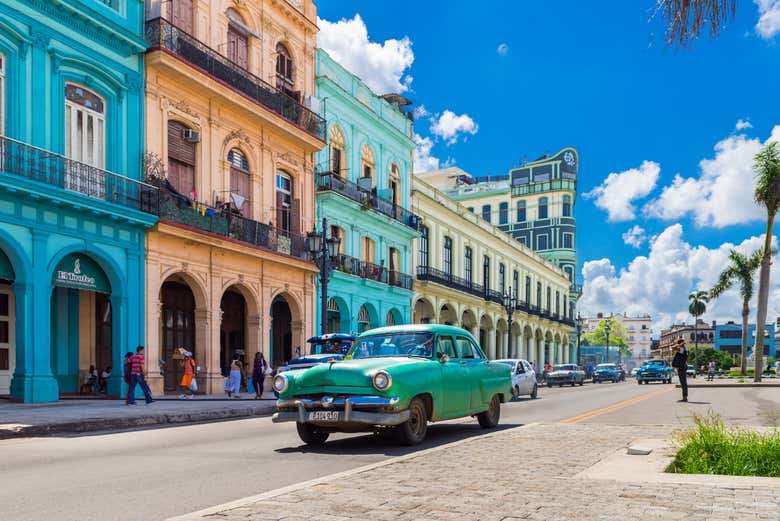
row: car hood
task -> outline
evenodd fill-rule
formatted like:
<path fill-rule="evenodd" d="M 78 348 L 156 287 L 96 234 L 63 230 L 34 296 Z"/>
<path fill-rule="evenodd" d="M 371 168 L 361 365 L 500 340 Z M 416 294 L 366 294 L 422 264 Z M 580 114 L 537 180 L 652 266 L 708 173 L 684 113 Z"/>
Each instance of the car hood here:
<path fill-rule="evenodd" d="M 616 369 L 598 369 L 594 371 L 594 372 L 598 374 L 601 373 L 609 373 L 618 372 L 618 370 Z"/>
<path fill-rule="evenodd" d="M 427 363 L 428 361 L 420 358 L 398 357 L 382 357 L 340 361 L 332 363 L 323 363 L 306 370 L 295 377 L 295 387 L 308 388 L 323 386 L 354 387 L 366 387 L 372 385 L 370 378 L 376 371 L 385 370 L 392 374 L 392 369 L 404 365 Z"/>
<path fill-rule="evenodd" d="M 547 374 L 550 376 L 568 376 L 576 372 L 573 370 L 561 370 L 557 371 L 553 371 Z"/>
<path fill-rule="evenodd" d="M 640 367 L 640 372 L 662 372 L 665 370 L 665 366 L 645 366 L 641 368 Z"/>

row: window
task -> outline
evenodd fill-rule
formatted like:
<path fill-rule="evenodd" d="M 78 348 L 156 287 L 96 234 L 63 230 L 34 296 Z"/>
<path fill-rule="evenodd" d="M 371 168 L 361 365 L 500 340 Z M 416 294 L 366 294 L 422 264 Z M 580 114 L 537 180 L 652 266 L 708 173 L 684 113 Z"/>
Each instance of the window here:
<path fill-rule="evenodd" d="M 392 201 L 394 205 L 400 205 L 402 201 L 400 196 L 401 190 L 400 172 L 396 163 L 391 163 L 389 184 L 388 188 L 391 190 Z"/>
<path fill-rule="evenodd" d="M 470 340 L 466 338 L 462 337 L 458 337 L 456 341 L 457 343 L 457 349 L 460 359 L 469 359 L 480 358 L 477 352 L 474 348 Z"/>
<path fill-rule="evenodd" d="M 239 212 L 243 214 L 246 207 L 245 201 L 249 199 L 250 193 L 250 180 L 248 163 L 245 155 L 239 149 L 233 148 L 228 153 L 227 161 L 230 165 L 230 183 L 231 201 L 233 205 Z"/>
<path fill-rule="evenodd" d="M 344 235 L 344 230 L 337 226 L 331 224 L 330 231 L 331 237 L 339 239 L 339 253 L 343 255 L 345 246 Z"/>
<path fill-rule="evenodd" d="M 330 144 L 330 171 L 337 176 L 342 176 L 342 174 L 346 169 L 346 158 L 344 153 L 345 147 L 345 142 L 343 134 L 341 130 L 337 125 L 332 125 L 329 132 Z"/>
<path fill-rule="evenodd" d="M 466 246 L 464 252 L 464 277 L 469 285 L 472 283 L 472 272 L 473 264 L 472 255 L 472 251 L 471 247 Z"/>
<path fill-rule="evenodd" d="M 445 355 L 451 358 L 457 358 L 455 351 L 455 347 L 453 341 L 451 337 L 446 337 L 440 336 L 437 340 L 436 357 L 440 358 Z"/>
<path fill-rule="evenodd" d="M 420 230 L 421 234 L 419 241 L 419 266 L 423 267 L 427 267 L 429 263 L 429 228 L 425 226 L 421 226 Z"/>
<path fill-rule="evenodd" d="M 5 118 L 4 120 L 5 112 L 5 56 L 0 52 L 0 136 L 5 135 Z"/>
<path fill-rule="evenodd" d="M 276 196 L 277 228 L 286 231 L 292 231 L 293 223 L 293 185 L 291 176 L 284 172 L 279 171 L 276 175 Z"/>
<path fill-rule="evenodd" d="M 195 187 L 196 144 L 183 138 L 185 130 L 189 130 L 187 126 L 177 121 L 169 121 L 167 130 L 168 146 L 168 167 L 167 178 L 172 187 L 179 193 L 192 198 Z"/>
<path fill-rule="evenodd" d="M 570 217 L 572 212 L 571 203 L 571 197 L 567 195 L 566 194 L 563 198 L 562 211 L 562 215 L 565 217 Z"/>
<path fill-rule="evenodd" d="M 541 309 L 542 297 L 542 286 L 541 282 L 537 282 L 536 299 L 536 306 L 540 309 Z"/>
<path fill-rule="evenodd" d="M 368 237 L 364 236 L 361 240 L 361 260 L 373 264 L 375 259 L 375 244 L 373 240 Z"/>
<path fill-rule="evenodd" d="M 505 293 L 505 266 L 502 262 L 499 265 L 499 291 L 503 296 Z"/>
<path fill-rule="evenodd" d="M 364 304 L 359 310 L 357 319 L 358 325 L 358 333 L 362 333 L 371 328 L 369 311 Z"/>
<path fill-rule="evenodd" d="M 474 213 L 474 207 L 468 207 L 467 210 L 472 213 Z"/>
<path fill-rule="evenodd" d="M 538 219 L 548 219 L 548 197 L 543 197 L 539 199 L 538 208 Z"/>
<path fill-rule="evenodd" d="M 483 286 L 486 291 L 490 289 L 490 259 L 486 254 L 483 258 Z"/>
<path fill-rule="evenodd" d="M 537 238 L 537 250 L 544 250 L 548 249 L 548 237 L 545 233 L 544 235 L 539 235 Z"/>
<path fill-rule="evenodd" d="M 452 274 L 452 241 L 450 237 L 445 236 L 444 239 L 443 271 L 449 276 L 453 275 Z"/>
<path fill-rule="evenodd" d="M 517 222 L 525 222 L 526 220 L 526 201 L 522 200 L 517 202 Z"/>
<path fill-rule="evenodd" d="M 276 47 L 277 56 L 276 65 L 276 87 L 295 98 L 293 90 L 294 86 L 293 81 L 293 64 L 291 56 L 287 48 L 280 42 Z"/>
<path fill-rule="evenodd" d="M 105 105 L 103 100 L 96 94 L 80 86 L 73 84 L 65 84 L 65 155 L 69 158 L 101 169 L 105 167 Z"/>
<path fill-rule="evenodd" d="M 508 222 L 508 203 L 506 202 L 501 202 L 499 205 L 499 224 L 507 224 Z"/>
<path fill-rule="evenodd" d="M 515 270 L 513 273 L 513 288 L 512 286 L 513 296 L 518 300 L 520 295 L 519 290 L 519 275 L 518 271 Z"/>
<path fill-rule="evenodd" d="M 482 217 L 486 222 L 490 223 L 491 221 L 491 206 L 489 205 L 483 205 L 482 208 Z"/>
<path fill-rule="evenodd" d="M 565 273 L 566 273 L 569 280 L 569 281 L 573 282 L 573 270 L 571 266 L 566 266 L 564 269 Z"/>
<path fill-rule="evenodd" d="M 526 239 L 527 238 L 523 236 L 518 238 L 518 242 L 524 246 L 527 246 Z"/>
<path fill-rule="evenodd" d="M 569 248 L 569 249 L 573 248 L 573 234 L 569 233 L 563 233 L 563 247 L 565 248 Z"/>
<path fill-rule="evenodd" d="M 227 34 L 228 54 L 229 59 L 242 68 L 247 69 L 248 63 L 248 33 L 242 17 L 234 8 L 227 8 L 226 15 L 229 21 Z"/>
<path fill-rule="evenodd" d="M 374 186 L 374 166 L 375 162 L 374 158 L 374 154 L 371 148 L 367 145 L 363 145 L 361 149 L 361 182 L 359 183 L 361 187 L 367 190 L 371 190 Z"/>
<path fill-rule="evenodd" d="M 389 271 L 393 273 L 400 271 L 400 260 L 399 249 L 392 247 L 388 248 Z"/>
<path fill-rule="evenodd" d="M 567 313 L 567 301 L 565 296 L 563 299 L 563 315 L 561 315 L 565 317 L 568 316 Z"/>
<path fill-rule="evenodd" d="M 551 304 L 551 288 L 548 286 L 546 290 L 546 309 L 549 313 L 552 309 Z"/>
<path fill-rule="evenodd" d="M 525 281 L 525 300 L 526 304 L 530 305 L 531 303 L 531 280 L 530 276 L 526 276 Z"/>
<path fill-rule="evenodd" d="M 556 315 L 560 315 L 560 295 L 559 291 L 556 291 L 555 296 L 555 311 Z"/>

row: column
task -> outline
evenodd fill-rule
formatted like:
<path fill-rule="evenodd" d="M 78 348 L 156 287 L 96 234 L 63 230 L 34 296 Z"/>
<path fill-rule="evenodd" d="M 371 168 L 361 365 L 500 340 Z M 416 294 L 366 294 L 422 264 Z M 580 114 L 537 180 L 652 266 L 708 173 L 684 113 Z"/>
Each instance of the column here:
<path fill-rule="evenodd" d="M 217 350 L 212 349 L 213 344 L 212 339 L 213 335 L 219 336 L 219 327 L 215 327 L 216 331 L 212 332 L 211 321 L 212 323 L 212 313 L 209 309 L 196 308 L 194 313 L 195 319 L 195 345 L 193 354 L 196 361 L 201 368 L 201 373 L 199 379 L 198 384 L 204 386 L 201 390 L 207 393 L 217 392 L 222 389 L 222 379 L 220 363 L 220 359 L 219 342 L 217 342 Z M 215 316 L 218 322 L 221 318 L 221 311 Z"/>
<path fill-rule="evenodd" d="M 123 379 L 123 368 L 124 356 L 126 352 L 131 351 L 135 352 L 136 346 L 131 346 L 127 345 L 126 334 L 128 326 L 128 299 L 124 296 L 112 294 L 110 298 L 112 311 L 112 373 L 109 378 L 107 391 L 109 395 L 118 396 L 125 396 L 127 389 Z M 151 367 L 147 359 L 146 373 L 149 375 L 155 374 L 160 375 L 156 365 Z M 138 393 L 142 396 L 142 391 L 138 387 Z M 98 367 L 98 371 L 103 370 Z"/>
<path fill-rule="evenodd" d="M 486 335 L 488 339 L 488 351 L 487 355 L 489 359 L 496 359 L 496 337 L 494 331 L 487 331 Z"/>
<path fill-rule="evenodd" d="M 511 338 L 511 331 L 507 330 L 503 336 L 503 347 L 502 358 L 509 358 L 510 354 Z"/>
<path fill-rule="evenodd" d="M 148 307 L 148 312 L 146 320 L 146 355 L 147 371 L 146 380 L 154 396 L 164 394 L 164 379 L 158 370 L 159 362 L 162 352 L 162 344 L 160 341 L 160 329 L 163 303 L 160 299 L 149 300 Z M 165 360 L 169 364 L 173 364 L 174 360 Z M 120 376 L 120 371 L 113 371 Z M 156 293 L 159 296 L 159 285 Z M 122 396 L 125 392 L 125 387 L 123 387 Z M 169 368 L 169 370 L 175 370 L 175 368 Z"/>

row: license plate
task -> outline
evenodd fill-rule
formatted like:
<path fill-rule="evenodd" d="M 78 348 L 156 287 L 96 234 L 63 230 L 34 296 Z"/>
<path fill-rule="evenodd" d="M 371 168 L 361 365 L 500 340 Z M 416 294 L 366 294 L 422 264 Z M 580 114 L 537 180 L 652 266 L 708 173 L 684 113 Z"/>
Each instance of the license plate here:
<path fill-rule="evenodd" d="M 308 419 L 311 421 L 337 421 L 340 419 L 340 415 L 339 411 L 314 411 L 309 413 Z"/>

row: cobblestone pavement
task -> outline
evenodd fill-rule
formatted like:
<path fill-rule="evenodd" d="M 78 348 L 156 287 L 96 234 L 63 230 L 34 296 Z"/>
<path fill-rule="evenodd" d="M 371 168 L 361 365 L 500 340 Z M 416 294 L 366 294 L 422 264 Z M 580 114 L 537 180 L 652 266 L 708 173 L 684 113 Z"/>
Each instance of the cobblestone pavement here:
<path fill-rule="evenodd" d="M 633 483 L 576 478 L 572 477 L 635 439 L 667 437 L 672 426 L 620 426 L 585 424 L 541 424 L 501 432 L 456 444 L 377 468 L 318 484 L 201 517 L 191 518 L 225 521 L 251 520 L 320 521 L 375 520 L 379 521 L 450 520 L 510 521 L 524 519 L 551 521 L 628 520 L 664 520 L 709 521 L 780 518 L 780 488 L 728 488 L 685 484 Z"/>

